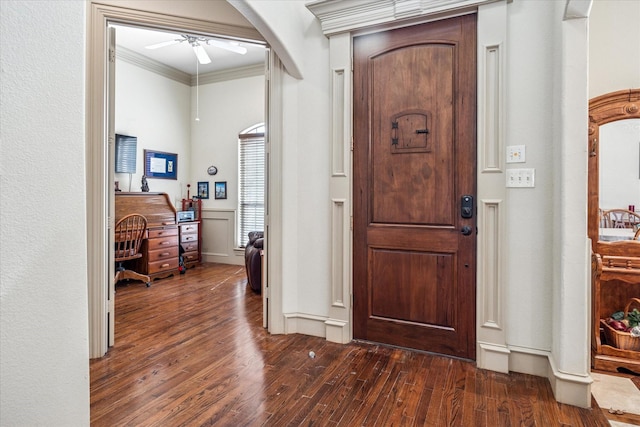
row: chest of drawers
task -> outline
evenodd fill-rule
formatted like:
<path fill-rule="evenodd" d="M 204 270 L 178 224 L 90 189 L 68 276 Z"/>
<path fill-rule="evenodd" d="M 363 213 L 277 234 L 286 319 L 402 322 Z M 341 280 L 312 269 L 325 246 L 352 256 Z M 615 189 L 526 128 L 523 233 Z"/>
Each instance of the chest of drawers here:
<path fill-rule="evenodd" d="M 143 249 L 142 268 L 148 276 L 156 277 L 167 276 L 174 273 L 178 266 L 178 257 L 179 253 L 178 240 L 178 227 L 175 225 L 165 225 L 167 226 L 156 227 L 148 229 L 148 237 L 143 243 Z"/>
<path fill-rule="evenodd" d="M 201 261 L 200 229 L 200 221 L 191 221 L 189 222 L 184 222 L 179 224 L 179 234 L 180 244 L 184 250 L 183 257 L 186 268 L 193 266 Z"/>

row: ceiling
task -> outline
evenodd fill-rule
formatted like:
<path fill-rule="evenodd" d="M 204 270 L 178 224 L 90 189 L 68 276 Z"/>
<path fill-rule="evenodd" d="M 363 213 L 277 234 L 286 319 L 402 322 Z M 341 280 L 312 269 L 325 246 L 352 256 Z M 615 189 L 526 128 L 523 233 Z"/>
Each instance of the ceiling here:
<path fill-rule="evenodd" d="M 243 41 L 236 42 L 247 49 L 247 53 L 243 55 L 225 50 L 211 45 L 201 44 L 211 59 L 211 64 L 198 64 L 196 56 L 191 46 L 186 42 L 179 43 L 155 49 L 147 49 L 146 46 L 181 38 L 182 33 L 177 33 L 120 25 L 113 25 L 116 29 L 116 49 L 123 48 L 170 67 L 195 76 L 197 71 L 201 74 L 261 64 L 265 62 L 265 46 L 258 42 L 254 44 Z"/>

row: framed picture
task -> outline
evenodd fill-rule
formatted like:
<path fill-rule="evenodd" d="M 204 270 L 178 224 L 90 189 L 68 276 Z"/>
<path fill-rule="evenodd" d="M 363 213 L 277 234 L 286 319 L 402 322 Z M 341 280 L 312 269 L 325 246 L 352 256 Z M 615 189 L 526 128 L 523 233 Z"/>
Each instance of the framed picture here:
<path fill-rule="evenodd" d="M 144 173 L 147 178 L 177 179 L 177 154 L 171 153 L 148 150 L 144 150 Z"/>
<path fill-rule="evenodd" d="M 215 199 L 227 199 L 227 183 L 226 181 L 224 182 L 215 182 Z"/>
<path fill-rule="evenodd" d="M 209 182 L 198 182 L 197 185 L 197 197 L 201 199 L 209 199 Z"/>

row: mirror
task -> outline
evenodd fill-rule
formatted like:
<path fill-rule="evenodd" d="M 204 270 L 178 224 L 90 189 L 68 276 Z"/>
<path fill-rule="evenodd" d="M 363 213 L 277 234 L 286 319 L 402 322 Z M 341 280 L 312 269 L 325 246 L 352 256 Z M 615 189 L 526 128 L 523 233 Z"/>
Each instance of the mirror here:
<path fill-rule="evenodd" d="M 588 150 L 589 154 L 588 177 L 588 235 L 592 242 L 593 253 L 602 253 L 598 246 L 599 236 L 600 209 L 626 209 L 631 205 L 636 205 L 635 210 L 640 212 L 640 159 L 640 88 L 613 92 L 590 99 L 589 107 Z"/>
<path fill-rule="evenodd" d="M 601 210 L 618 209 L 626 209 L 631 205 L 635 206 L 636 211 L 640 211 L 640 119 L 627 119 L 613 122 L 600 126 L 599 133 L 600 144 L 599 155 L 599 206 Z"/>

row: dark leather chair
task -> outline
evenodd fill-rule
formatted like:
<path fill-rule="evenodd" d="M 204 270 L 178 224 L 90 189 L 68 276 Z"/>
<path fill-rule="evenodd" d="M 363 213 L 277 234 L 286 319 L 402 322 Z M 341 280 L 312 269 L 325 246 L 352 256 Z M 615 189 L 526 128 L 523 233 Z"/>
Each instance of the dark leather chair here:
<path fill-rule="evenodd" d="M 248 283 L 252 290 L 257 293 L 261 293 L 262 279 L 262 263 L 261 254 L 264 244 L 264 233 L 261 231 L 253 231 L 248 234 L 249 240 L 245 248 L 245 264 Z"/>

